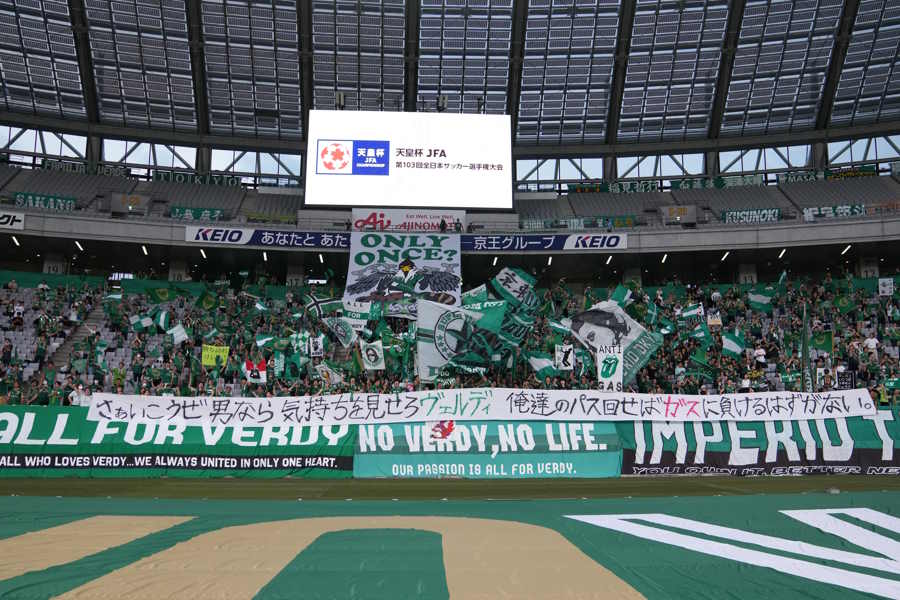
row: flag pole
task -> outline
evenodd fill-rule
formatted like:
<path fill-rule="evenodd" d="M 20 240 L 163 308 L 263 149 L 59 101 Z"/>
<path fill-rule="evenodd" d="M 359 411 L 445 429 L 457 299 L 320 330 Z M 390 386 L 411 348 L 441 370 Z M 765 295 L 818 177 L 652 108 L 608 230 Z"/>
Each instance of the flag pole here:
<path fill-rule="evenodd" d="M 804 392 L 813 392 L 811 368 L 809 357 L 809 327 L 807 309 L 807 303 L 804 304 L 803 318 L 802 349 L 801 358 L 802 378 L 803 376 L 802 386 Z"/>

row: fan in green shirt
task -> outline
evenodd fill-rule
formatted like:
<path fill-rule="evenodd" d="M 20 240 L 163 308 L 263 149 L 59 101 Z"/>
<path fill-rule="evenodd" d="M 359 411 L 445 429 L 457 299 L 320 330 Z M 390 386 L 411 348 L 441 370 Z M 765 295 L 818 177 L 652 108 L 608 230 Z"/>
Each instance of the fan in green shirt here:
<path fill-rule="evenodd" d="M 18 381 L 14 381 L 12 389 L 8 390 L 7 399 L 7 403 L 10 405 L 18 405 L 22 404 L 23 396 Z"/>
<path fill-rule="evenodd" d="M 30 403 L 36 405 L 45 406 L 49 405 L 50 401 L 50 392 L 45 382 L 43 382 L 38 390 L 32 395 Z"/>
<path fill-rule="evenodd" d="M 65 397 L 65 393 L 62 388 L 60 388 L 59 384 L 55 384 L 52 390 L 50 390 L 49 397 L 49 406 L 62 406 Z"/>

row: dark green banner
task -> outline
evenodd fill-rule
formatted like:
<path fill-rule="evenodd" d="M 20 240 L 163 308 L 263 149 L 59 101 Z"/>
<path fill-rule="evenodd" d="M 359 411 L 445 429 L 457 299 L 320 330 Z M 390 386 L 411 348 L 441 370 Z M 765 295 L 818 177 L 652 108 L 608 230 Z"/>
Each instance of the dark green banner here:
<path fill-rule="evenodd" d="M 698 475 L 715 474 L 739 476 L 829 474 L 900 475 L 900 413 L 895 409 L 878 411 L 874 416 L 798 421 L 743 422 L 622 422 L 615 425 L 623 446 L 622 475 Z"/>
<path fill-rule="evenodd" d="M 188 221 L 218 221 L 224 217 L 224 210 L 217 208 L 193 208 L 177 206 L 172 206 L 170 210 L 170 218 Z"/>
<path fill-rule="evenodd" d="M 88 421 L 86 407 L 34 407 L 6 406 L 0 413 L 0 477 L 242 477 L 275 478 L 288 476 L 318 478 L 350 478 L 353 473 L 353 456 L 357 435 L 356 426 L 330 426 L 248 427 L 148 425 Z"/>
<path fill-rule="evenodd" d="M 237 176 L 218 174 L 199 174 L 180 171 L 158 170 L 153 171 L 153 181 L 180 183 L 185 183 L 222 186 L 227 187 L 239 187 L 241 184 L 241 178 Z"/>

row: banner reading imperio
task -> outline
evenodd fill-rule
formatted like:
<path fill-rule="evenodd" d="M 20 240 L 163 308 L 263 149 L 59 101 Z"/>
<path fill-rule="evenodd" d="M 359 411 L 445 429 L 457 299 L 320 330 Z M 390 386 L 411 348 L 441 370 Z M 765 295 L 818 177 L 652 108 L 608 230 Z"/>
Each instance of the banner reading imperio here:
<path fill-rule="evenodd" d="M 874 415 L 811 420 L 752 422 L 625 422 L 615 424 L 623 447 L 622 475 L 720 474 L 740 476 L 822 474 L 883 474 L 900 475 L 900 421 L 898 411 L 878 410 Z"/>
<path fill-rule="evenodd" d="M 620 475 L 621 451 L 614 423 L 534 422 L 471 422 L 439 421 L 428 423 L 359 426 L 358 446 L 354 462 L 354 477 L 433 478 L 464 478 L 477 479 L 611 477 Z"/>
<path fill-rule="evenodd" d="M 351 478 L 353 468 L 353 453 L 356 442 L 356 427 L 346 425 L 326 426 L 296 426 L 232 427 L 204 425 L 197 427 L 169 424 L 118 423 L 87 420 L 87 409 L 79 407 L 3 407 L 0 417 L 0 477 L 221 477 L 225 476 L 267 478 L 291 476 L 317 478 Z"/>
<path fill-rule="evenodd" d="M 384 315 L 414 319 L 416 315 L 416 300 L 420 298 L 449 305 L 458 305 L 460 301 L 461 272 L 460 261 L 460 236 L 455 234 L 397 234 L 382 232 L 352 232 L 350 258 L 344 302 L 382 302 Z"/>

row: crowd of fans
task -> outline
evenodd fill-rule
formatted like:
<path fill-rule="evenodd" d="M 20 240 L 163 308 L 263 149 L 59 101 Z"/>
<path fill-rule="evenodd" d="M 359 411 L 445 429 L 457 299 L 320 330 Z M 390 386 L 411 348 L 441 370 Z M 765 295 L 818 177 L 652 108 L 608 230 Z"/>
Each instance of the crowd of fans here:
<path fill-rule="evenodd" d="M 191 295 L 175 293 L 163 302 L 146 294 L 116 294 L 111 290 L 41 286 L 34 300 L 38 317 L 23 323 L 24 307 L 18 304 L 14 280 L 0 294 L 0 316 L 6 315 L 8 324 L 0 334 L 0 399 L 8 404 L 87 405 L 94 391 L 159 395 L 276 396 L 358 391 L 397 392 L 440 386 L 471 387 L 591 388 L 597 377 L 590 359 L 579 354 L 574 369 L 539 379 L 526 358 L 534 350 L 552 354 L 557 344 L 580 345 L 576 339 L 551 327 L 551 322 L 570 317 L 609 297 L 613 289 L 581 288 L 561 280 L 536 289 L 540 303 L 533 325 L 516 350 L 510 368 L 489 367 L 484 373 L 452 373 L 435 384 L 421 382 L 415 372 L 416 339 L 406 320 L 383 317 L 367 325 L 369 339 L 383 340 L 386 369 L 366 371 L 357 346 L 343 348 L 308 302 L 309 294 L 319 297 L 340 296 L 340 289 L 289 289 L 274 298 L 265 279 L 252 283 L 209 285 L 201 301 Z M 645 290 L 633 284 L 628 313 L 652 331 L 663 332 L 663 345 L 626 387 L 637 392 L 709 394 L 754 390 L 802 389 L 803 310 L 807 306 L 810 335 L 830 334 L 830 346 L 810 350 L 814 391 L 836 389 L 841 381 L 868 388 L 878 403 L 900 402 L 900 300 L 897 295 L 880 295 L 870 281 L 826 275 L 822 280 L 792 279 L 776 285 L 771 311 L 757 311 L 748 304 L 746 287 L 719 284 L 683 285 L 677 282 Z M 98 327 L 72 349 L 65 364 L 56 364 L 48 355 L 48 339 L 65 337 L 101 304 L 104 316 Z M 682 308 L 702 303 L 712 342 L 695 339 L 678 318 Z M 186 339 L 177 341 L 157 325 L 136 328 L 132 316 L 163 313 L 184 328 Z M 746 341 L 746 350 L 737 358 L 722 352 L 721 333 L 739 332 Z M 228 358 L 213 367 L 201 364 L 202 345 L 229 346 Z M 9 332 L 31 328 L 35 334 L 35 347 L 18 353 L 7 337 Z M 250 383 L 244 371 L 248 360 L 254 366 L 266 363 L 266 383 Z M 322 339 L 322 356 L 309 356 L 309 338 Z M 276 358 L 293 365 L 276 374 Z M 31 378 L 23 376 L 27 364 L 37 365 Z M 646 313 L 653 304 L 659 313 L 651 322 Z M 844 309 L 836 310 L 837 299 L 843 299 Z"/>

